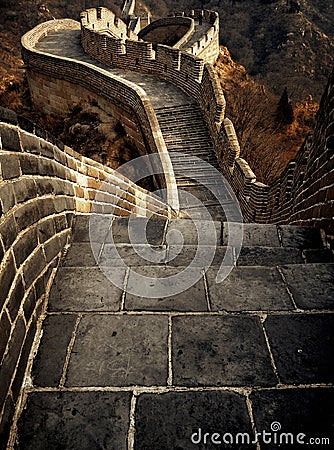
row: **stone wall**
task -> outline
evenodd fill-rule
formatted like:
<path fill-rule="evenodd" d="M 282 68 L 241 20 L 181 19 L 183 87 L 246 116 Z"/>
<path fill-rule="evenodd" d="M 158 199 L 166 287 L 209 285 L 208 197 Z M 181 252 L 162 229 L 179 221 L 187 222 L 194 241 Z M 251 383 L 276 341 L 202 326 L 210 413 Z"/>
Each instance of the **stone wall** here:
<path fill-rule="evenodd" d="M 37 322 L 45 306 L 47 290 L 51 275 L 58 264 L 59 258 L 70 239 L 73 217 L 77 214 L 91 212 L 125 216 L 133 213 L 140 216 L 172 217 L 176 214 L 159 198 L 136 185 L 120 174 L 78 154 L 27 120 L 10 111 L 1 109 L 0 114 L 0 313 L 0 422 L 0 437 L 0 448 L 7 438 L 9 426 L 19 394 L 33 341 L 35 337 Z"/>
<path fill-rule="evenodd" d="M 148 26 L 142 29 L 138 34 L 138 38 L 144 40 L 146 35 L 152 31 L 158 28 L 164 27 L 168 27 L 172 25 L 180 25 L 188 28 L 185 31 L 183 36 L 178 40 L 176 44 L 173 45 L 173 48 L 179 48 L 184 45 L 185 45 L 194 31 L 195 26 L 194 25 L 194 19 L 187 17 L 180 16 L 182 17 L 169 17 L 156 20 L 148 25 Z"/>
<path fill-rule="evenodd" d="M 146 94 L 141 88 L 130 82 L 85 62 L 80 62 L 67 58 L 62 58 L 37 51 L 35 45 L 41 37 L 60 28 L 65 29 L 74 29 L 78 28 L 78 22 L 68 19 L 57 21 L 50 21 L 39 25 L 22 37 L 22 52 L 23 58 L 28 68 L 28 80 L 32 76 L 32 80 L 37 76 L 37 81 L 32 87 L 32 97 L 36 96 L 36 100 L 46 105 L 50 111 L 58 112 L 61 107 L 61 95 L 65 98 L 65 107 L 69 107 L 72 101 L 76 104 L 78 92 L 83 88 L 83 95 L 88 95 L 96 96 L 105 103 L 111 102 L 110 111 L 114 110 L 113 105 L 119 105 L 133 117 L 134 122 L 140 129 L 146 153 L 159 153 L 163 168 L 163 175 L 159 177 L 159 187 L 167 190 L 167 199 L 170 206 L 175 210 L 179 209 L 176 185 L 174 173 L 162 134 L 153 108 Z M 61 91 L 66 86 L 69 90 Z M 126 128 L 127 124 L 124 120 L 123 124 Z M 53 80 L 50 85 L 50 78 Z"/>
<path fill-rule="evenodd" d="M 260 183 L 246 161 L 240 158 L 240 149 L 232 122 L 225 115 L 225 100 L 216 74 L 211 64 L 205 62 L 200 58 L 164 45 L 157 45 L 155 52 L 151 43 L 117 39 L 100 34 L 82 25 L 82 43 L 85 51 L 104 64 L 159 76 L 177 85 L 198 102 L 210 132 L 216 154 L 223 174 L 230 183 L 238 198 L 246 221 L 262 223 L 272 222 L 279 223 L 309 224 L 324 227 L 327 233 L 332 234 L 332 199 L 333 195 L 332 170 L 333 158 L 331 152 L 333 129 L 333 76 L 332 76 L 323 100 L 314 134 L 305 143 L 294 161 L 290 162 L 281 177 L 270 186 Z M 100 90 L 96 84 L 96 80 L 101 70 L 95 67 L 63 59 L 54 64 L 52 58 L 30 49 L 24 53 L 28 66 L 49 76 L 69 80 L 74 77 L 77 83 L 99 93 L 100 97 L 122 99 L 129 103 L 129 94 L 123 89 L 113 89 L 114 79 L 110 74 L 104 78 Z M 138 122 L 154 152 L 159 146 L 152 144 L 150 124 L 145 114 L 138 113 Z M 27 39 L 33 41 L 44 29 L 37 27 Z M 52 21 L 41 25 L 45 30 L 50 27 L 63 26 Z M 159 145 L 166 149 L 160 132 L 159 133 Z M 154 124 L 153 134 L 159 129 L 156 120 L 152 120 Z M 154 111 L 150 110 L 151 117 L 155 118 Z M 60 74 L 57 70 L 57 65 L 61 67 Z M 130 102 L 131 108 L 135 110 L 134 104 Z M 65 26 L 71 25 L 66 21 Z"/>

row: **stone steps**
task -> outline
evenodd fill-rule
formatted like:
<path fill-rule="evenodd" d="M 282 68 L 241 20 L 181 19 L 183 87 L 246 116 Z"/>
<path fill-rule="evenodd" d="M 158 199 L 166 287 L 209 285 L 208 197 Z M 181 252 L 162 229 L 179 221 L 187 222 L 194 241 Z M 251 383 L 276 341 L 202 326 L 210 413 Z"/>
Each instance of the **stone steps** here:
<path fill-rule="evenodd" d="M 135 432 L 135 449 L 160 448 L 160 444 L 148 444 L 161 428 L 155 419 L 156 414 L 166 423 L 172 440 L 171 448 L 189 439 L 194 431 L 210 425 L 203 411 L 208 411 L 226 423 L 231 417 L 239 422 L 237 432 L 245 431 L 250 423 L 244 392 L 251 392 L 253 416 L 258 423 L 263 413 L 270 414 L 271 401 L 284 401 L 287 407 L 279 413 L 276 405 L 273 419 L 284 421 L 292 401 L 308 415 L 333 403 L 332 389 L 326 389 L 325 398 L 319 386 L 333 382 L 332 372 L 328 370 L 333 347 L 334 265 L 332 253 L 324 247 L 319 230 L 292 226 L 227 223 L 219 220 L 204 221 L 127 218 L 112 219 L 107 216 L 80 215 L 75 220 L 72 243 L 54 280 L 38 352 L 34 359 L 26 407 L 18 422 L 18 449 L 45 448 L 45 442 L 64 442 L 67 449 L 98 448 L 94 439 L 113 437 L 109 447 L 126 450 L 130 414 Z M 174 430 L 179 420 L 186 427 L 180 436 Z M 243 226 L 243 245 L 238 259 L 238 243 Z M 150 415 L 150 428 L 143 432 L 143 427 Z M 269 391 L 274 400 L 263 398 Z M 189 421 L 193 424 L 191 429 L 186 429 Z"/>

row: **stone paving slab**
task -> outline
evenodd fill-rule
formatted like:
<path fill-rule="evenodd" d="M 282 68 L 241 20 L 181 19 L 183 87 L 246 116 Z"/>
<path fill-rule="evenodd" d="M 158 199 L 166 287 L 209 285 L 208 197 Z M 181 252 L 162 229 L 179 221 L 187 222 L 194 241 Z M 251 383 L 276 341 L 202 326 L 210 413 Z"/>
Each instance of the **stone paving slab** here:
<path fill-rule="evenodd" d="M 280 244 L 276 225 L 266 224 L 248 224 L 244 223 L 242 224 L 236 223 L 230 222 L 232 223 L 223 223 L 222 244 L 227 246 L 229 238 L 229 234 L 243 235 L 243 245 L 250 247 L 280 247 Z"/>
<path fill-rule="evenodd" d="M 235 393 L 216 391 L 204 392 L 171 392 L 158 395 L 150 394 L 143 394 L 138 397 L 136 412 L 135 450 L 179 450 L 229 448 L 248 449 L 255 449 L 255 445 L 220 445 L 214 442 L 221 441 L 224 433 L 231 433 L 235 435 L 240 432 L 249 433 L 253 440 L 253 433 L 247 410 L 245 397 Z M 204 437 L 205 433 L 209 434 Z"/>
<path fill-rule="evenodd" d="M 111 215 L 76 215 L 73 236 L 73 242 L 94 242 L 101 243 L 105 242 L 109 230 L 111 225 L 112 219 Z"/>
<path fill-rule="evenodd" d="M 260 321 L 258 317 L 232 316 L 184 316 L 173 318 L 173 381 L 175 385 L 196 386 L 250 386 L 254 385 L 267 386 L 275 385 L 277 381 L 273 370 Z"/>
<path fill-rule="evenodd" d="M 134 218 L 127 218 L 115 219 L 112 223 L 106 242 L 111 243 L 110 234 L 112 234 L 113 242 L 117 244 L 119 243 L 123 244 L 126 243 L 143 244 L 147 243 L 153 246 L 158 246 L 162 244 L 165 226 L 166 226 L 166 220 L 162 219 L 158 219 L 150 220 L 147 218 L 132 217 Z"/>
<path fill-rule="evenodd" d="M 178 242 L 178 235 L 182 235 L 184 244 L 189 245 L 220 245 L 221 222 L 200 221 L 196 222 L 189 220 L 184 220 L 180 219 L 171 221 L 168 225 L 167 232 L 167 243 L 172 246 L 175 241 L 176 245 Z M 176 234 L 174 238 L 173 237 L 175 232 Z M 199 234 L 200 239 L 197 238 Z"/>
<path fill-rule="evenodd" d="M 223 247 L 205 246 L 183 245 L 181 249 L 180 246 L 168 246 L 167 260 L 166 264 L 173 267 L 186 266 L 190 264 L 195 267 L 202 267 L 219 266 L 222 264 L 232 266 L 234 265 L 234 258 L 233 249 L 229 247 Z"/>
<path fill-rule="evenodd" d="M 98 255 L 101 249 L 101 243 L 79 242 L 73 242 L 70 247 L 63 263 L 64 267 L 90 267 L 98 265 L 96 259 L 94 255 Z"/>
<path fill-rule="evenodd" d="M 334 416 L 334 411 L 333 407 L 334 399 L 334 388 L 293 388 L 291 389 L 269 390 L 267 391 L 261 390 L 253 392 L 250 396 L 255 424 L 258 432 L 266 431 L 271 433 L 271 443 L 268 441 L 269 437 L 267 434 L 267 444 L 261 440 L 261 450 L 284 449 L 294 449 L 305 448 L 314 450 L 317 449 L 333 448 L 334 436 L 333 430 Z M 282 445 L 278 445 L 274 445 L 274 434 L 271 429 L 271 426 L 274 422 L 279 423 L 275 426 L 282 427 L 277 432 L 277 439 L 279 444 L 281 437 L 281 433 L 291 433 L 293 436 L 293 443 L 285 444 L 285 437 L 282 435 Z M 329 445 L 312 445 L 309 438 L 329 438 Z M 298 445 L 297 440 L 297 435 L 302 432 L 305 436 L 300 436 L 306 444 L 302 445 Z"/>
<path fill-rule="evenodd" d="M 281 381 L 286 384 L 329 383 L 333 383 L 334 379 L 334 314 L 302 314 L 298 315 L 268 316 L 264 324 Z"/>
<path fill-rule="evenodd" d="M 127 450 L 127 433 L 129 425 L 130 409 L 130 393 L 126 392 L 35 392 L 29 394 L 26 408 L 19 421 L 18 442 L 16 449 L 35 450 L 43 450 L 47 449 L 54 450 L 99 450 L 103 449 L 114 450 Z"/>
<path fill-rule="evenodd" d="M 217 270 L 210 268 L 207 272 L 208 286 L 210 298 L 211 309 L 214 311 L 259 311 L 284 310 L 295 309 L 284 283 L 276 268 L 262 267 L 236 267 L 222 283 L 217 284 L 215 280 L 216 278 Z"/>
<path fill-rule="evenodd" d="M 278 228 L 281 235 L 282 245 L 285 247 L 293 247 L 303 249 L 309 249 L 322 248 L 323 246 L 319 229 L 315 228 L 305 227 L 300 227 L 288 225 L 279 225 Z"/>
<path fill-rule="evenodd" d="M 79 325 L 73 349 L 71 354 L 66 382 L 66 386 L 118 386 L 141 385 L 166 385 L 168 368 L 168 318 L 155 316 L 140 316 L 88 315 L 83 317 Z"/>
<path fill-rule="evenodd" d="M 305 259 L 306 263 L 334 263 L 334 257 L 333 252 L 329 249 L 305 249 L 302 254 Z"/>
<path fill-rule="evenodd" d="M 296 265 L 286 266 L 282 268 L 283 275 L 298 307 L 302 309 L 334 309 L 334 264 L 308 264 L 306 265 Z"/>
<path fill-rule="evenodd" d="M 118 311 L 121 305 L 122 289 L 117 288 L 106 276 L 109 271 L 114 281 L 116 277 L 118 282 L 122 287 L 125 277 L 126 269 L 119 268 L 105 269 L 105 273 L 102 273 L 100 269 L 96 267 L 91 267 L 87 268 L 83 267 L 72 267 L 74 268 L 65 267 L 59 269 L 51 291 L 49 305 L 49 311 Z"/>
<path fill-rule="evenodd" d="M 63 368 L 66 359 L 67 349 L 71 339 L 77 317 L 74 315 L 53 315 L 47 317 L 43 323 L 43 334 L 39 348 L 33 364 L 32 375 L 34 385 L 44 387 L 55 387 L 59 385 L 62 376 Z"/>
<path fill-rule="evenodd" d="M 199 269 L 188 269 L 185 267 L 179 267 L 175 268 L 162 266 L 162 267 L 152 266 L 154 267 L 141 267 L 135 268 L 135 273 L 130 273 L 127 285 L 127 292 L 125 298 L 125 310 L 140 310 L 163 311 L 208 311 L 208 306 L 205 292 L 203 275 Z M 137 291 L 139 280 L 136 273 L 153 279 L 149 282 L 150 290 L 147 296 L 137 296 L 130 292 Z M 174 286 L 180 286 L 180 293 L 167 297 L 164 294 L 159 296 L 159 292 L 169 292 L 171 282 Z M 198 278 L 200 275 L 201 277 L 194 285 L 183 291 L 185 279 L 189 279 L 189 283 Z M 152 294 L 159 297 L 155 298 L 151 298 Z M 174 279 L 170 278 L 177 275 Z"/>
<path fill-rule="evenodd" d="M 247 247 L 243 246 L 241 249 L 239 257 L 236 265 L 243 266 L 273 266 L 289 264 L 301 264 L 304 262 L 302 256 L 301 250 L 290 248 Z"/>
<path fill-rule="evenodd" d="M 164 264 L 168 250 L 164 247 L 157 247 L 141 245 L 123 245 L 105 244 L 101 253 L 99 260 L 99 265 L 106 267 L 120 267 L 150 265 L 150 266 L 154 264 L 159 265 Z"/>

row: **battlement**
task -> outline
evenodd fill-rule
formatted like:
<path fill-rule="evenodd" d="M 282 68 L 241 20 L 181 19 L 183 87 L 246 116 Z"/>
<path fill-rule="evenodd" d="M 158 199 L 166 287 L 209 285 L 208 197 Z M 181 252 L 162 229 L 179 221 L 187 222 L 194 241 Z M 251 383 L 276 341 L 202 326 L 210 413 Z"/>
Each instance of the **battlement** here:
<path fill-rule="evenodd" d="M 257 181 L 256 176 L 247 162 L 240 157 L 240 147 L 232 123 L 225 115 L 225 99 L 217 76 L 212 66 L 201 59 L 183 50 L 159 44 L 154 49 L 152 43 L 127 39 L 120 39 L 81 25 L 82 45 L 87 53 L 107 66 L 131 70 L 135 72 L 152 75 L 169 81 L 179 87 L 198 103 L 200 107 L 214 145 L 214 149 L 223 174 L 230 183 L 238 198 L 246 221 L 262 223 L 272 222 L 323 226 L 331 234 L 329 216 L 332 206 L 330 198 L 325 189 L 330 186 L 329 175 L 332 158 L 326 148 L 331 143 L 329 135 L 331 115 L 329 109 L 331 105 L 330 101 L 322 101 L 322 108 L 327 110 L 319 114 L 326 126 L 318 124 L 315 132 L 316 140 L 312 137 L 304 144 L 295 161 L 291 161 L 277 182 L 269 186 Z M 51 77 L 55 76 L 72 80 L 81 85 L 97 91 L 100 96 L 129 104 L 128 94 L 122 89 L 114 89 L 115 77 L 110 73 L 103 79 L 103 83 L 95 81 L 97 74 L 104 71 L 88 64 L 71 61 L 66 58 L 58 58 L 41 54 L 34 49 L 33 43 L 38 41 L 48 27 L 52 30 L 62 26 L 69 27 L 69 22 L 53 21 L 38 27 L 27 34 L 23 43 L 25 48 L 29 42 L 30 49 L 24 51 L 24 57 L 30 69 L 46 74 Z M 159 127 L 153 110 L 148 114 L 153 121 L 149 126 L 144 114 L 138 112 L 138 119 L 142 128 L 152 141 L 152 136 Z M 167 151 L 160 133 L 159 144 L 152 145 L 153 151 Z M 333 89 L 328 87 L 326 96 L 333 97 Z M 216 21 L 215 16 L 206 13 L 208 20 Z M 311 186 L 309 179 L 314 179 L 313 173 L 318 175 Z M 131 102 L 130 107 L 138 109 L 136 102 Z M 328 137 L 324 140 L 319 138 L 319 133 Z M 330 86 L 334 85 L 332 76 Z M 77 29 L 75 21 L 72 26 Z"/>

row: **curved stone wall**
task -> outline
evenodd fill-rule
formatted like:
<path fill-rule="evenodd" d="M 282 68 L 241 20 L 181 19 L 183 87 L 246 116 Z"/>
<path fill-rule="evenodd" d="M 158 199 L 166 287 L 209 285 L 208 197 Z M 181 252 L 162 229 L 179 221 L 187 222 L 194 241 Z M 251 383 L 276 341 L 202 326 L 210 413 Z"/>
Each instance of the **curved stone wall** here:
<path fill-rule="evenodd" d="M 63 80 L 74 86 L 84 88 L 107 101 L 123 105 L 134 115 L 145 139 L 146 149 L 151 153 L 159 153 L 163 169 L 163 176 L 159 177 L 160 183 L 160 188 L 166 188 L 168 204 L 175 210 L 179 209 L 176 185 L 174 173 L 167 149 L 153 108 L 145 92 L 135 84 L 114 75 L 104 70 L 85 62 L 79 62 L 69 58 L 63 58 L 40 52 L 35 47 L 36 43 L 44 36 L 53 31 L 60 29 L 78 29 L 79 23 L 69 19 L 49 21 L 39 25 L 22 37 L 22 54 L 25 62 L 28 67 L 28 78 L 31 71 L 44 82 L 43 75 L 50 77 L 56 81 Z M 52 94 L 60 90 L 56 84 L 53 93 L 50 85 L 47 90 L 41 89 L 40 96 L 52 99 Z M 55 98 L 56 102 L 61 103 L 61 98 Z M 70 100 L 73 92 L 68 93 Z M 37 89 L 32 89 L 33 96 Z M 103 36 L 95 32 L 94 35 Z M 39 86 L 43 88 L 43 82 Z"/>
<path fill-rule="evenodd" d="M 37 323 L 44 309 L 50 279 L 62 253 L 70 239 L 73 218 L 77 214 L 90 212 L 119 215 L 129 215 L 133 213 L 140 216 L 167 217 L 177 216 L 174 212 L 156 196 L 141 188 L 120 174 L 78 154 L 27 120 L 10 111 L 0 109 L 0 263 L 0 380 L 0 435 L 5 436 L 8 431 L 7 427 L 20 391 L 32 344 L 35 337 Z"/>
<path fill-rule="evenodd" d="M 194 31 L 195 26 L 194 25 L 194 19 L 187 17 L 168 17 L 156 20 L 141 30 L 138 34 L 138 38 L 145 40 L 145 36 L 152 31 L 159 28 L 167 27 L 173 25 L 181 25 L 188 28 L 187 29 L 181 38 L 177 42 L 172 48 L 179 48 L 187 42 Z"/>
<path fill-rule="evenodd" d="M 330 227 L 332 222 L 331 209 L 331 199 L 333 191 L 331 181 L 332 165 L 332 157 L 327 147 L 332 145 L 329 134 L 333 134 L 332 121 L 333 83 L 333 75 L 326 92 L 327 100 L 322 100 L 322 107 L 314 134 L 315 138 L 310 138 L 304 145 L 294 161 L 290 162 L 281 177 L 270 186 L 258 182 L 255 175 L 245 160 L 240 157 L 240 149 L 233 125 L 229 119 L 225 117 L 225 100 L 216 74 L 212 66 L 201 59 L 176 49 L 161 45 L 154 51 L 151 43 L 117 39 L 96 32 L 83 26 L 82 31 L 82 43 L 85 51 L 105 64 L 161 77 L 177 85 L 198 102 L 209 129 L 216 153 L 222 172 L 231 185 L 239 200 L 246 221 L 262 223 L 272 222 L 316 225 L 324 227 L 327 233 L 333 233 Z M 100 76 L 100 69 L 90 65 L 77 63 L 65 58 L 57 60 L 61 74 L 49 56 L 31 50 L 24 53 L 28 66 L 48 75 L 70 80 L 74 77 L 77 83 L 92 89 L 108 99 L 115 95 L 128 101 L 127 93 L 123 90 L 116 92 L 110 85 L 114 84 L 114 77 L 103 78 L 102 89 L 98 90 L 95 78 Z M 139 120 L 143 125 L 145 135 L 150 136 L 150 123 L 144 114 L 138 114 Z M 40 26 L 44 28 L 62 26 L 57 20 Z M 82 81 L 75 71 L 80 66 Z M 161 146 L 165 146 L 160 132 L 159 136 Z M 321 190 L 319 198 L 315 189 Z M 158 147 L 153 144 L 153 152 Z M 313 184 L 309 186 L 310 180 L 314 180 Z M 155 118 L 153 109 L 151 117 Z M 71 27 L 78 25 L 72 22 Z M 37 34 L 42 31 L 40 27 Z M 66 21 L 65 26 L 70 26 Z"/>
<path fill-rule="evenodd" d="M 307 139 L 295 159 L 289 163 L 281 176 L 276 182 L 269 186 L 257 181 L 256 176 L 246 161 L 240 158 L 240 147 L 232 123 L 225 115 L 225 102 L 216 73 L 211 65 L 199 58 L 170 47 L 159 45 L 154 53 L 151 43 L 128 41 L 121 43 L 111 38 L 104 41 L 104 54 L 97 50 L 102 46 L 102 36 L 82 26 L 82 41 L 85 51 L 96 59 L 108 64 L 162 77 L 177 85 L 198 102 L 208 126 L 222 172 L 231 185 L 239 200 L 246 221 L 262 223 L 288 223 L 323 227 L 328 234 L 333 236 L 333 156 L 331 152 L 333 129 L 333 73 L 322 101 L 315 132 Z M 214 24 L 211 30 L 214 34 L 217 29 L 218 14 L 204 10 L 204 19 Z M 198 18 L 200 11 L 190 12 L 190 18 Z M 207 40 L 206 35 L 200 40 Z"/>

